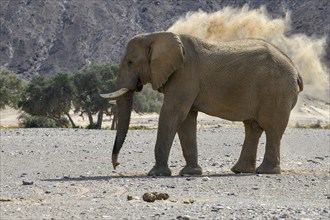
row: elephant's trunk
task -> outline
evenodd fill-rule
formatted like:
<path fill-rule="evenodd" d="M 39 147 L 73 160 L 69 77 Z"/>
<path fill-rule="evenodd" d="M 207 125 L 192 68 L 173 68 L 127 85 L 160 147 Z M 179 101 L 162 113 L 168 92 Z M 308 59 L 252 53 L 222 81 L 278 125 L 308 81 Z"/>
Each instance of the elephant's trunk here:
<path fill-rule="evenodd" d="M 117 101 L 118 119 L 118 124 L 116 136 L 113 148 L 112 157 L 112 162 L 114 169 L 120 164 L 118 161 L 118 155 L 123 144 L 125 140 L 129 126 L 132 108 L 133 98 L 134 91 L 130 90 L 127 93 L 122 96 L 118 97 Z"/>

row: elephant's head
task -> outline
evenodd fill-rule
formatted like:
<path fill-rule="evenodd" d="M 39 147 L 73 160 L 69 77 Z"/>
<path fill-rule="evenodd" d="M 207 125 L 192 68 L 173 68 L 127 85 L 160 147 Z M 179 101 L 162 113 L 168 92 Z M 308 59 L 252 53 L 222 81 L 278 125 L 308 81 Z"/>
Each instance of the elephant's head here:
<path fill-rule="evenodd" d="M 121 60 L 116 85 L 117 91 L 112 93 L 100 95 L 105 98 L 117 98 L 118 120 L 118 125 L 117 132 L 112 154 L 112 163 L 115 169 L 118 164 L 118 154 L 123 144 L 128 130 L 133 100 L 134 91 L 140 91 L 144 84 L 151 83 L 153 89 L 157 90 L 164 86 L 169 78 L 184 62 L 184 49 L 179 36 L 169 32 L 160 32 L 151 34 L 139 35 L 130 40 L 126 48 L 125 53 Z"/>

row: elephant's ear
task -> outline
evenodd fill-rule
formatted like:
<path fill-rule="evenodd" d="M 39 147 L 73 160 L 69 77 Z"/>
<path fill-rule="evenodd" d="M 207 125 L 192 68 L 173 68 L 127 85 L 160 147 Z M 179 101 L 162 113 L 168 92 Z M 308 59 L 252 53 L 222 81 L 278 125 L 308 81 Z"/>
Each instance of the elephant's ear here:
<path fill-rule="evenodd" d="M 174 34 L 170 32 L 162 32 L 153 34 L 152 41 L 150 45 L 149 51 L 148 53 L 150 61 L 150 78 L 153 90 L 159 89 L 163 85 L 164 85 L 172 73 L 176 71 L 182 65 L 184 61 L 184 49 L 181 41 L 178 35 Z"/>

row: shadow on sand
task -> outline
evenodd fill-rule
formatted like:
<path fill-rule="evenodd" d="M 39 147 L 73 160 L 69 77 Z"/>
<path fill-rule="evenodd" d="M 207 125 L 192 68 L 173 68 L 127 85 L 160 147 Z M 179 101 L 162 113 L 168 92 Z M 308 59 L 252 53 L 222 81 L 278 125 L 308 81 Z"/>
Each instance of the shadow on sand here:
<path fill-rule="evenodd" d="M 175 179 L 173 178 L 179 179 L 177 178 L 186 179 L 192 179 L 210 177 L 214 178 L 233 177 L 238 177 L 255 176 L 258 174 L 254 173 L 246 173 L 236 174 L 232 173 L 212 174 L 196 176 L 178 176 L 180 175 L 174 176 L 148 176 L 145 174 L 137 174 L 139 173 L 131 174 L 125 173 L 123 174 L 118 174 L 106 176 L 89 176 L 71 177 L 67 177 L 52 179 L 42 179 L 42 181 L 57 182 L 65 182 L 86 181 L 109 181 L 113 179 L 150 179 L 154 178 L 159 179 L 171 179 L 169 178 Z"/>

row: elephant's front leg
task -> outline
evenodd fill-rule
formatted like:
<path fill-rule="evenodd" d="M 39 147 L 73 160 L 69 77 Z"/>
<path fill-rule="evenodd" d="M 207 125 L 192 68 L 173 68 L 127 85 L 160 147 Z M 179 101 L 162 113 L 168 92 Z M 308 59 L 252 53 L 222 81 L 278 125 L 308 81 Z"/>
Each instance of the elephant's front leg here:
<path fill-rule="evenodd" d="M 198 156 L 197 143 L 196 136 L 197 116 L 197 112 L 190 111 L 188 115 L 181 125 L 178 131 L 178 134 L 180 141 L 182 147 L 183 155 L 186 161 L 186 166 L 180 171 L 180 175 L 201 175 L 202 173 L 202 169 L 198 164 Z"/>
<path fill-rule="evenodd" d="M 166 97 L 160 113 L 158 129 L 157 138 L 155 149 L 155 157 L 156 163 L 155 165 L 148 174 L 150 176 L 171 176 L 171 171 L 168 166 L 168 160 L 171 147 L 176 133 L 181 124 L 186 118 L 190 108 L 191 107 L 186 105 L 182 102 L 178 101 L 175 103 L 166 101 Z"/>

